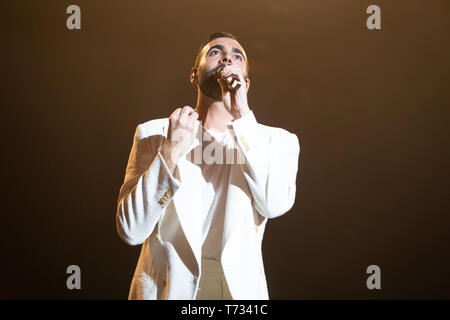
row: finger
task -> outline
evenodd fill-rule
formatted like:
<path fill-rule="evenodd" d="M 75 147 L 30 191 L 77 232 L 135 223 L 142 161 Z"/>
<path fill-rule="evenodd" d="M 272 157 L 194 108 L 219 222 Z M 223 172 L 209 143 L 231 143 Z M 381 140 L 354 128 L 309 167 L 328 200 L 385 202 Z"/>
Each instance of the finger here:
<path fill-rule="evenodd" d="M 243 79 L 243 74 L 241 70 L 237 68 L 231 68 L 227 70 L 224 70 L 224 72 L 222 76 L 224 78 L 228 78 L 226 77 L 233 76 L 238 77 L 238 78 L 242 83 Z"/>
<path fill-rule="evenodd" d="M 225 76 L 232 74 L 239 75 L 243 75 L 244 73 L 244 72 L 241 68 L 234 66 L 228 66 L 224 68 L 223 71 L 222 75 Z"/>
<path fill-rule="evenodd" d="M 189 106 L 184 106 L 182 109 L 180 116 L 180 118 L 184 119 L 190 115 L 193 112 L 193 108 Z"/>
<path fill-rule="evenodd" d="M 187 121 L 188 125 L 192 127 L 197 120 L 199 116 L 197 112 L 194 111 L 187 117 Z"/>
<path fill-rule="evenodd" d="M 237 67 L 229 66 L 225 67 L 224 67 L 222 71 L 222 75 L 229 75 L 231 73 L 242 73 L 241 69 Z"/>
<path fill-rule="evenodd" d="M 199 115 L 198 112 L 194 111 L 188 116 L 193 120 L 193 121 L 198 119 Z"/>
<path fill-rule="evenodd" d="M 184 106 L 182 109 L 182 113 L 185 114 L 190 114 L 193 110 L 193 108 L 189 106 Z"/>
<path fill-rule="evenodd" d="M 172 112 L 171 116 L 174 115 L 179 115 L 182 109 L 181 108 L 177 108 Z"/>
<path fill-rule="evenodd" d="M 180 108 L 178 108 L 174 110 L 169 118 L 175 120 L 176 118 L 177 120 L 180 114 L 182 109 Z"/>

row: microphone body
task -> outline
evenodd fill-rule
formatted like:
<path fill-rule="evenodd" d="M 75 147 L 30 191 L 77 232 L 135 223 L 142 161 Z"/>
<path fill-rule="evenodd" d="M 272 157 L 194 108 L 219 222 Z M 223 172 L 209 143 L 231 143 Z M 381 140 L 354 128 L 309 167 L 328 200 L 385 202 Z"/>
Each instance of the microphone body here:
<path fill-rule="evenodd" d="M 235 76 L 231 75 L 227 77 L 224 77 L 223 79 L 227 82 L 229 90 L 238 90 L 241 85 L 239 78 Z M 221 73 L 223 69 L 226 65 L 221 65 L 217 70 L 215 75 L 217 79 L 222 78 L 221 76 Z"/>

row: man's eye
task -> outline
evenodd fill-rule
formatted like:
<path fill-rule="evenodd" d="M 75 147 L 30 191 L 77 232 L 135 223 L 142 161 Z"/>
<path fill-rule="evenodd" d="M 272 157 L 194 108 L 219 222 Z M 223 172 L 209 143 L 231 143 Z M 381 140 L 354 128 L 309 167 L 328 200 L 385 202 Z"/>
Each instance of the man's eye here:
<path fill-rule="evenodd" d="M 210 55 L 216 55 L 214 54 L 219 53 L 219 51 L 217 50 L 212 50 L 210 53 Z"/>
<path fill-rule="evenodd" d="M 235 55 L 235 58 L 242 61 L 242 57 L 239 55 Z"/>

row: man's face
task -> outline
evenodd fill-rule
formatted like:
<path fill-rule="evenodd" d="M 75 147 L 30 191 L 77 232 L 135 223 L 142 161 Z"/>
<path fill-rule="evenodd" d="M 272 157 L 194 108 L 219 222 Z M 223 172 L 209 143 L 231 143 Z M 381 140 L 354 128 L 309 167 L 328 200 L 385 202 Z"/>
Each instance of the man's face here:
<path fill-rule="evenodd" d="M 214 76 L 218 68 L 223 64 L 235 66 L 241 69 L 246 79 L 247 77 L 247 58 L 244 50 L 240 44 L 235 40 L 229 38 L 222 37 L 213 40 L 203 47 L 198 68 L 198 73 L 199 87 L 203 94 L 217 101 L 222 101 L 222 96 L 221 87 Z"/>

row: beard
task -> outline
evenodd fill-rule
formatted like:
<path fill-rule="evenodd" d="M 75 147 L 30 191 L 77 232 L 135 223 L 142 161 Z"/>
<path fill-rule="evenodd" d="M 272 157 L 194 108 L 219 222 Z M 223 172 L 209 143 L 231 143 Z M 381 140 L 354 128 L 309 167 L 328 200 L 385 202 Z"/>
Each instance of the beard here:
<path fill-rule="evenodd" d="M 217 79 L 215 75 L 220 66 L 219 64 L 219 66 L 209 71 L 204 71 L 200 73 L 199 86 L 202 93 L 206 96 L 214 100 L 215 101 L 222 101 L 222 91 L 221 87 L 217 81 Z"/>

